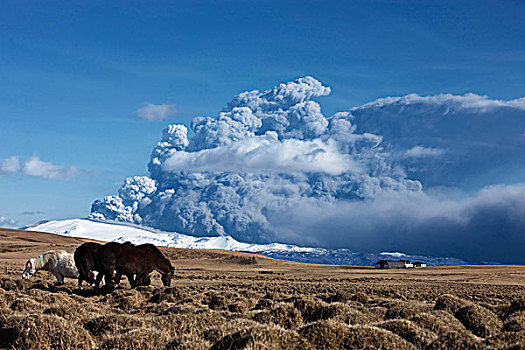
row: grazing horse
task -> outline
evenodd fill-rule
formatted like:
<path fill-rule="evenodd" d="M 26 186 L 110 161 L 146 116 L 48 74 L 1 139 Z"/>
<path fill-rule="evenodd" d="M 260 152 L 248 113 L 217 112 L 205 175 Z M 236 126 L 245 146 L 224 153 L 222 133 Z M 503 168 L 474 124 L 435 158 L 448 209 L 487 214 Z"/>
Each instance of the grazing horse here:
<path fill-rule="evenodd" d="M 28 279 L 34 275 L 38 270 L 46 270 L 52 273 L 57 279 L 58 284 L 64 284 L 64 277 L 71 278 L 77 278 L 79 275 L 78 271 L 76 267 L 73 255 L 63 250 L 58 250 L 56 251 L 49 251 L 33 259 L 29 259 L 26 263 L 25 268 L 22 274 L 22 279 Z"/>
<path fill-rule="evenodd" d="M 101 267 L 99 261 L 99 251 L 102 246 L 101 244 L 92 242 L 84 243 L 75 250 L 74 255 L 74 260 L 79 273 L 78 278 L 78 287 L 82 289 L 82 282 L 85 281 L 91 284 L 95 283 L 95 279 L 93 277 L 93 271 L 101 272 Z"/>
<path fill-rule="evenodd" d="M 149 275 L 154 270 L 158 271 L 161 275 L 162 282 L 165 286 L 169 286 L 173 275 L 174 269 L 170 262 L 158 248 L 151 244 L 136 245 L 129 243 L 122 244 L 114 242 L 110 242 L 101 247 L 99 254 L 100 263 L 102 267 L 102 272 L 106 277 L 106 281 L 115 281 L 114 271 L 117 271 L 117 277 L 123 274 L 127 276 L 132 288 L 144 285 L 149 285 L 151 281 Z"/>
<path fill-rule="evenodd" d="M 174 268 L 169 260 L 155 245 L 151 244 L 142 244 L 138 246 L 141 249 L 149 249 L 154 256 L 156 260 L 154 269 L 158 271 L 161 275 L 161 279 L 164 286 L 170 286 L 172 277 L 173 279 Z M 150 271 L 148 273 L 136 276 L 136 280 L 135 282 L 138 287 L 140 285 L 145 286 L 150 285 L 151 281 L 149 275 Z"/>

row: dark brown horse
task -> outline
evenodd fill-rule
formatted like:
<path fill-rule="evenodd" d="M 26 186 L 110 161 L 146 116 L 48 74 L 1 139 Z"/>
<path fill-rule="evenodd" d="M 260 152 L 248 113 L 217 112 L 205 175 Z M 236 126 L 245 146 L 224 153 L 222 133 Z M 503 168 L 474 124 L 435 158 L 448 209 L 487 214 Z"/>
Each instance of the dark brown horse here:
<path fill-rule="evenodd" d="M 82 282 L 85 281 L 91 284 L 95 283 L 95 288 L 98 289 L 100 282 L 104 275 L 103 271 L 103 267 L 100 262 L 100 249 L 104 246 L 100 244 L 92 242 L 87 242 L 78 247 L 75 251 L 74 256 L 75 264 L 79 272 L 78 283 L 78 287 L 82 289 Z M 117 273 L 115 280 L 119 283 L 123 274 Z M 93 272 L 99 272 L 95 281 Z M 131 244 L 129 241 L 124 244 Z"/>
<path fill-rule="evenodd" d="M 87 242 L 78 247 L 74 252 L 74 256 L 75 264 L 79 273 L 78 280 L 78 287 L 82 289 L 82 282 L 86 281 L 91 284 L 96 283 L 92 276 L 91 272 L 94 271 L 101 272 L 101 267 L 99 263 L 99 251 L 102 246 L 100 243 Z"/>
<path fill-rule="evenodd" d="M 158 248 L 151 244 L 136 245 L 128 243 L 121 244 L 114 242 L 110 242 L 101 247 L 99 254 L 99 259 L 103 273 L 106 277 L 106 281 L 114 281 L 118 283 L 113 272 L 117 271 L 117 277 L 123 274 L 127 276 L 132 288 L 143 285 L 148 285 L 150 282 L 149 274 L 155 270 L 161 273 L 163 285 L 169 286 L 173 275 L 174 269 L 170 262 Z"/>

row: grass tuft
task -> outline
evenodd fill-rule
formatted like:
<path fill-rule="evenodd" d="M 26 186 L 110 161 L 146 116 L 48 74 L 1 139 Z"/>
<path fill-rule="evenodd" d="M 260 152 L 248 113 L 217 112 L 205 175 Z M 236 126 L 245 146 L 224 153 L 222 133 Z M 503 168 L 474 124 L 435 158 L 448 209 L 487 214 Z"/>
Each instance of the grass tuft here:
<path fill-rule="evenodd" d="M 453 314 L 459 309 L 469 304 L 467 301 L 457 297 L 456 295 L 445 294 L 438 297 L 434 306 L 434 310 L 444 310 L 449 312 Z"/>
<path fill-rule="evenodd" d="M 3 322 L 1 331 L 3 335 L 7 335 L 3 342 L 9 347 L 24 350 L 40 350 L 55 349 L 59 350 L 66 349 L 92 349 L 94 344 L 87 331 L 76 324 L 67 321 L 59 316 L 53 315 L 32 314 L 28 315 L 13 315 Z"/>
<path fill-rule="evenodd" d="M 401 349 L 416 349 L 416 347 L 402 338 L 386 330 L 372 326 L 366 326 L 360 325 L 350 326 L 330 320 L 324 320 L 312 323 L 300 329 L 299 333 L 307 339 L 318 349 L 390 349 L 394 350 Z"/>
<path fill-rule="evenodd" d="M 471 304 L 463 307 L 456 311 L 454 315 L 468 329 L 478 336 L 487 338 L 495 335 L 501 331 L 502 327 L 502 322 L 496 315 L 489 310 L 475 304 Z"/>

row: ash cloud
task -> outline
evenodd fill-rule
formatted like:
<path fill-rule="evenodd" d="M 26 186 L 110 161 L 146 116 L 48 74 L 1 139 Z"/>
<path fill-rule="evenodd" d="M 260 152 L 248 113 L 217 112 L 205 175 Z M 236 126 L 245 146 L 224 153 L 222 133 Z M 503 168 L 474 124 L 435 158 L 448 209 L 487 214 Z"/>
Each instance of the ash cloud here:
<path fill-rule="evenodd" d="M 337 175 L 350 171 L 359 172 L 363 171 L 360 164 L 349 155 L 340 153 L 336 142 L 324 141 L 318 139 L 306 141 L 294 139 L 287 139 L 280 141 L 276 133 L 268 130 L 265 135 L 249 137 L 222 147 L 217 147 L 194 152 L 179 151 L 175 153 L 163 163 L 162 169 L 169 172 L 180 171 L 220 171 L 265 172 L 269 171 L 286 173 L 295 172 L 316 172 Z"/>
<path fill-rule="evenodd" d="M 525 244 L 525 184 L 487 186 L 473 196 L 464 196 L 451 198 L 439 192 L 415 192 L 411 193 L 393 192 L 381 194 L 370 200 L 356 201 L 344 201 L 321 209 L 305 204 L 295 207 L 290 213 L 288 221 L 280 223 L 279 231 L 294 237 L 296 231 L 301 231 L 301 237 L 305 243 L 332 248 L 344 247 L 358 251 L 400 251 L 413 253 L 418 252 L 436 256 L 454 256 L 470 262 L 481 263 L 497 262 L 515 264 L 524 263 L 522 249 Z"/>
<path fill-rule="evenodd" d="M 118 220 L 201 236 L 228 234 L 243 242 L 280 242 L 374 251 L 397 250 L 420 254 L 451 255 L 476 261 L 487 260 L 524 262 L 511 241 L 523 242 L 523 226 L 518 219 L 525 207 L 519 196 L 525 194 L 524 186 L 512 180 L 525 173 L 522 153 L 525 131 L 525 99 L 502 101 L 472 94 L 462 96 L 444 95 L 425 97 L 411 95 L 399 98 L 388 98 L 330 116 L 324 116 L 316 99 L 329 94 L 331 90 L 312 77 L 304 77 L 262 92 L 255 90 L 239 94 L 216 116 L 198 116 L 191 121 L 192 137 L 185 125 L 168 125 L 153 152 L 148 167 L 150 175 L 128 178 L 117 194 L 92 203 L 91 218 Z M 493 170 L 503 165 L 504 177 Z M 490 187 L 499 183 L 509 184 Z"/>
<path fill-rule="evenodd" d="M 485 96 L 470 94 L 459 96 L 448 94 L 424 97 L 413 94 L 404 97 L 384 98 L 351 110 L 357 133 L 369 132 L 381 135 L 383 139 L 383 148 L 394 157 L 393 164 L 405 168 L 409 177 L 419 179 L 425 187 L 440 186 L 453 186 L 475 192 L 488 185 L 499 183 L 516 183 L 525 180 L 525 152 L 520 151 L 525 149 L 525 98 L 508 101 L 492 100 Z"/>

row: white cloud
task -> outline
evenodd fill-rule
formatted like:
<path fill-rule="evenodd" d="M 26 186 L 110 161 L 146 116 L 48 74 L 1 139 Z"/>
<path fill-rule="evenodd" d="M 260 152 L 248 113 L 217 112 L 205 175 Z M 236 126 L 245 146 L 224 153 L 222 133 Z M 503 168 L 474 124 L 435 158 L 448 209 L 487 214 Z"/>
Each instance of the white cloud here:
<path fill-rule="evenodd" d="M 446 152 L 442 149 L 429 147 L 425 147 L 420 145 L 413 147 L 405 152 L 405 156 L 414 158 L 433 157 L 438 157 L 444 154 Z"/>
<path fill-rule="evenodd" d="M 35 177 L 41 177 L 41 178 L 54 180 L 69 179 L 73 178 L 78 175 L 79 171 L 76 166 L 65 167 L 54 165 L 53 163 L 40 160 L 40 157 L 34 156 L 29 159 L 25 161 L 21 170 L 24 174 Z"/>
<path fill-rule="evenodd" d="M 78 168 L 74 166 L 67 167 L 57 166 L 50 162 L 41 161 L 39 157 L 34 156 L 21 163 L 18 156 L 12 156 L 12 157 L 0 160 L 0 175 L 21 172 L 26 175 L 36 177 L 55 180 L 62 179 L 70 179 L 76 176 L 79 172 Z"/>
<path fill-rule="evenodd" d="M 8 218 L 3 216 L 0 216 L 0 227 L 5 227 L 10 228 L 14 227 L 17 223 L 17 221 L 13 219 Z"/>
<path fill-rule="evenodd" d="M 149 103 L 146 103 L 144 107 L 140 108 L 136 111 L 137 116 L 146 120 L 151 121 L 161 121 L 172 115 L 176 112 L 175 104 L 161 104 L 157 105 Z"/>
<path fill-rule="evenodd" d="M 12 157 L 0 160 L 0 175 L 3 174 L 14 173 L 20 170 L 20 164 L 19 159 L 17 156 L 12 156 Z"/>

